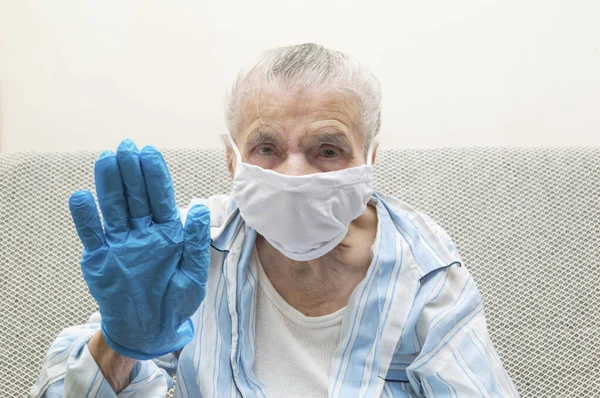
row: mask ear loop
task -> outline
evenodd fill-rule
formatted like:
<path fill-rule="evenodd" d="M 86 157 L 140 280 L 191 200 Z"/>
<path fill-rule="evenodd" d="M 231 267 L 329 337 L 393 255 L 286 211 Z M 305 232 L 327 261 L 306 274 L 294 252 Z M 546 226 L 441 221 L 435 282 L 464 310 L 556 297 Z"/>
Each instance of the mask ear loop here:
<path fill-rule="evenodd" d="M 234 152 L 238 162 L 242 164 L 242 157 L 233 139 L 230 134 L 226 133 L 227 134 L 221 134 L 221 138 L 223 142 L 226 146 L 231 147 Z"/>
<path fill-rule="evenodd" d="M 368 166 L 372 166 L 372 160 L 375 147 L 377 142 L 374 138 L 369 147 L 367 155 L 367 164 Z"/>

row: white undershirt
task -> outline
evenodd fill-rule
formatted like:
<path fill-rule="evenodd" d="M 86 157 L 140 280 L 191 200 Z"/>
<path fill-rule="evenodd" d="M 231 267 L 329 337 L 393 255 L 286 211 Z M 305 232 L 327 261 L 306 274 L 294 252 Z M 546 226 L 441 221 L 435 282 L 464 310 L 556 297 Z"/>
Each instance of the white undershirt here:
<path fill-rule="evenodd" d="M 256 353 L 253 369 L 256 377 L 265 385 L 267 397 L 327 397 L 330 368 L 333 354 L 338 344 L 345 307 L 332 314 L 318 317 L 307 317 L 288 304 L 274 288 L 265 273 L 254 249 L 250 266 L 257 271 L 259 288 L 257 292 L 255 333 Z"/>

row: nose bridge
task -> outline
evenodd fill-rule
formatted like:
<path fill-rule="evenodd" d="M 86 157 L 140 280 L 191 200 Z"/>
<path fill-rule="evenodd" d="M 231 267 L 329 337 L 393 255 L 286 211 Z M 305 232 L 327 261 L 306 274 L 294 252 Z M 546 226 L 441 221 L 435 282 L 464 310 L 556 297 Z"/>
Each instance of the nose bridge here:
<path fill-rule="evenodd" d="M 313 165 L 311 165 L 304 153 L 300 152 L 294 152 L 288 154 L 283 162 L 279 166 L 276 171 L 282 174 L 293 176 L 298 176 L 310 174 L 315 172 Z"/>

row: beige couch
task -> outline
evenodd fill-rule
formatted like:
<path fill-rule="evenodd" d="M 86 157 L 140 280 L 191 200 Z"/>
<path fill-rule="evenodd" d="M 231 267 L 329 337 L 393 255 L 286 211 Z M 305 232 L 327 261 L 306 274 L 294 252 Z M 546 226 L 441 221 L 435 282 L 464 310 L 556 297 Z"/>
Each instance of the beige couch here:
<path fill-rule="evenodd" d="M 450 232 L 482 293 L 491 335 L 505 366 L 523 397 L 600 397 L 600 148 L 513 149 L 505 148 L 463 148 L 451 149 L 380 151 L 376 164 L 376 186 L 379 191 L 396 196 L 426 212 Z M 77 189 L 93 189 L 93 163 L 98 153 L 72 153 L 0 155 L 0 397 L 24 397 L 39 371 L 43 357 L 50 343 L 63 327 L 84 322 L 96 307 L 86 288 L 78 264 L 81 248 L 68 211 L 68 196 Z M 173 175 L 178 204 L 184 207 L 191 198 L 229 192 L 230 182 L 224 166 L 223 154 L 217 150 L 169 150 L 164 152 Z"/>

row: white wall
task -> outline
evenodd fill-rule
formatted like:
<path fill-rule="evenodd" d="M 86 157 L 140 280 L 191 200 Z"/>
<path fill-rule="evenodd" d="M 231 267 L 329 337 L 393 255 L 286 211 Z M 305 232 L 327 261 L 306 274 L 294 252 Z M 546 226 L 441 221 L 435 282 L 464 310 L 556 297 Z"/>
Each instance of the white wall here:
<path fill-rule="evenodd" d="M 115 148 L 123 137 L 129 136 L 141 145 L 151 143 L 160 147 L 219 146 L 217 135 L 224 130 L 222 106 L 224 90 L 240 67 L 259 52 L 271 47 L 312 41 L 356 55 L 378 75 L 384 88 L 383 145 L 417 147 L 490 145 L 600 145 L 600 2 L 594 1 L 561 0 L 354 1 L 343 0 L 163 1 L 0 0 L 0 143 L 4 152 L 37 150 L 50 151 Z"/>

